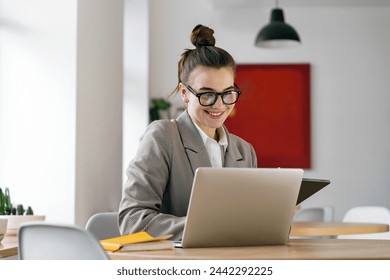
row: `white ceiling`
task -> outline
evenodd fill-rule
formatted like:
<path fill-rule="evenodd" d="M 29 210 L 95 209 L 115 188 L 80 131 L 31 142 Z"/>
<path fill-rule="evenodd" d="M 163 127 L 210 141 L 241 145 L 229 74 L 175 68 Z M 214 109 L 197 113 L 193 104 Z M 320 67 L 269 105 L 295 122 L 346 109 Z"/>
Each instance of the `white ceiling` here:
<path fill-rule="evenodd" d="M 390 0 L 281 0 L 277 0 L 279 3 L 279 7 L 283 8 L 284 7 L 371 7 L 386 6 L 390 6 Z M 212 5 L 216 8 L 254 8 L 265 7 L 270 8 L 275 7 L 275 0 L 216 0 L 212 0 Z"/>

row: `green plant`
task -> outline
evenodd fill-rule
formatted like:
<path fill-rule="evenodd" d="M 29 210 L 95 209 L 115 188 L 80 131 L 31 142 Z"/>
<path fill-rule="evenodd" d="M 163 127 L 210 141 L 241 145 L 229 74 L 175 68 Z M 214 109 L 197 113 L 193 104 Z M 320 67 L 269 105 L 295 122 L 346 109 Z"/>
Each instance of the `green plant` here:
<path fill-rule="evenodd" d="M 162 111 L 168 111 L 171 106 L 171 103 L 168 101 L 162 98 L 158 99 L 159 98 L 153 98 L 151 103 L 152 107 L 151 107 L 149 112 L 150 114 L 150 121 L 158 120 L 161 118 L 160 113 Z"/>
<path fill-rule="evenodd" d="M 13 207 L 11 200 L 9 188 L 5 188 L 4 193 L 1 187 L 0 188 L 0 215 L 25 215 L 23 214 L 29 215 L 33 215 L 33 211 L 31 207 L 29 206 L 26 211 L 21 203 L 15 206 L 17 207 Z"/>

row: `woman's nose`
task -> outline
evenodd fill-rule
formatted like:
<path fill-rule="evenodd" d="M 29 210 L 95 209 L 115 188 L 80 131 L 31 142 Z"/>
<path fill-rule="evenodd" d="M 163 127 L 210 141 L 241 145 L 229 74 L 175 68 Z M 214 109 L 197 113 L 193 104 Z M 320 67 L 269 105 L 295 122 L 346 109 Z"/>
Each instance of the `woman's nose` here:
<path fill-rule="evenodd" d="M 214 105 L 213 106 L 213 107 L 218 108 L 222 108 L 226 106 L 223 102 L 222 97 L 223 96 L 218 96 L 216 101 Z"/>

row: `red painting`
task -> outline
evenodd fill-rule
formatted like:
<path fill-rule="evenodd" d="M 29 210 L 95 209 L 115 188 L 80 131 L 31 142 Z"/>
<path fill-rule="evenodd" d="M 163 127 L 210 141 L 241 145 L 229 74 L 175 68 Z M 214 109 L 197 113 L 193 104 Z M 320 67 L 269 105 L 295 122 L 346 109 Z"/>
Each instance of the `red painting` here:
<path fill-rule="evenodd" d="M 254 146 L 258 159 L 258 167 L 310 168 L 311 164 L 310 130 L 310 64 L 257 64 L 255 65 L 237 65 L 237 73 L 236 82 L 242 93 L 233 111 L 225 123 L 229 131 L 243 138 Z"/>

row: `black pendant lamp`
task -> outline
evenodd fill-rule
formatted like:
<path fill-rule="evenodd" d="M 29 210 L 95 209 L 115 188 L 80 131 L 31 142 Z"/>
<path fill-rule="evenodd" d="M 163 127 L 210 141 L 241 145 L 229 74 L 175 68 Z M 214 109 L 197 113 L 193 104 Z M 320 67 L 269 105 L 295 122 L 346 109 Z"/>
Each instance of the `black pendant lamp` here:
<path fill-rule="evenodd" d="M 277 0 L 276 2 L 276 7 L 271 12 L 270 23 L 263 27 L 259 32 L 256 38 L 255 46 L 259 47 L 268 48 L 278 48 L 294 46 L 300 45 L 300 39 L 298 34 L 293 27 L 288 24 L 284 22 L 284 17 L 283 10 L 277 7 Z"/>

